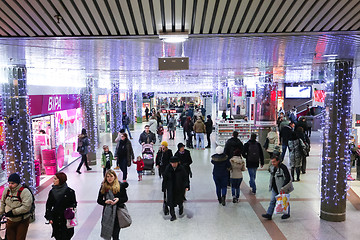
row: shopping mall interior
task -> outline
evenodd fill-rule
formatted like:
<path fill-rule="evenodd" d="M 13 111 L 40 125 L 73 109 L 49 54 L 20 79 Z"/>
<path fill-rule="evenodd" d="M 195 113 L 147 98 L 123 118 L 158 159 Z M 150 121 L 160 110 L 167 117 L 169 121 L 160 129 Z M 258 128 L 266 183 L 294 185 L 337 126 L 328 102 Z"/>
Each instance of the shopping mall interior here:
<path fill-rule="evenodd" d="M 352 161 L 360 157 L 360 111 L 360 0 L 322 0 L 318 1 L 296 0 L 203 0 L 143 0 L 75 1 L 69 0 L 31 1 L 2 0 L 0 4 L 0 179 L 1 192 L 7 187 L 9 175 L 16 171 L 35 193 L 36 220 L 30 224 L 27 239 L 50 239 L 52 230 L 44 217 L 46 200 L 52 187 L 54 173 L 61 171 L 68 175 L 68 185 L 76 192 L 78 221 L 73 239 L 100 239 L 102 208 L 96 201 L 103 178 L 101 164 L 102 146 L 107 144 L 112 152 L 116 150 L 118 133 L 123 127 L 123 111 L 129 118 L 130 140 L 136 157 L 144 155 L 138 137 L 158 112 L 164 128 L 163 140 L 175 154 L 179 143 L 185 144 L 193 159 L 191 189 L 186 194 L 184 213 L 175 222 L 163 213 L 162 181 L 155 166 L 139 182 L 135 163 L 128 167 L 127 205 L 133 221 L 131 226 L 120 231 L 120 239 L 230 239 L 236 237 L 244 239 L 360 239 L 360 230 L 357 226 L 360 208 L 360 161 Z M 224 146 L 234 131 L 238 131 L 240 140 L 245 144 L 253 133 L 257 133 L 257 141 L 264 147 L 270 129 L 275 128 L 279 136 L 278 118 L 282 112 L 288 120 L 296 122 L 305 119 L 311 148 L 307 159 L 306 174 L 301 174 L 300 181 L 293 182 L 294 190 L 291 194 L 291 218 L 282 220 L 280 215 L 274 215 L 272 220 L 263 219 L 270 202 L 269 181 L 270 156 L 264 148 L 265 165 L 257 171 L 256 181 L 257 189 L 256 194 L 251 193 L 248 171 L 244 171 L 239 202 L 233 204 L 231 188 L 227 188 L 227 198 L 225 207 L 218 203 L 212 172 L 211 158 L 217 146 Z M 189 148 L 189 137 L 185 133 L 183 120 L 194 115 L 212 118 L 213 124 L 209 143 L 205 136 L 205 142 L 210 148 Z M 88 160 L 92 170 L 75 173 L 82 156 L 78 153 L 78 136 L 83 128 L 87 130 L 90 142 Z M 176 123 L 174 140 L 169 138 L 169 117 L 173 115 Z M 158 138 L 153 147 L 154 159 L 161 144 Z M 290 168 L 289 152 L 286 152 L 283 163 Z M 123 171 L 116 169 L 120 180 Z M 0 237 L 5 233 L 3 225 L 0 230 Z M 349 148 L 351 142 L 355 147 L 354 152 Z"/>

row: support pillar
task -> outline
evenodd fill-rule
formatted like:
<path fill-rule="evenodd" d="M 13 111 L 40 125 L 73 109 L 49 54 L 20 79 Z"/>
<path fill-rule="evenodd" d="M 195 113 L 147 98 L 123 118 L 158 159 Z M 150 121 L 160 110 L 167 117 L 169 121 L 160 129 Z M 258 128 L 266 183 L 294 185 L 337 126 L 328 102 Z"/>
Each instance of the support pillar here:
<path fill-rule="evenodd" d="M 135 120 L 134 113 L 134 99 L 133 84 L 131 80 L 128 83 L 128 91 L 126 95 L 126 107 L 127 115 L 129 116 L 130 120 L 130 124 L 129 126 L 130 130 L 134 130 L 134 124 Z"/>
<path fill-rule="evenodd" d="M 112 136 L 112 140 L 114 143 L 117 136 L 118 136 L 118 132 L 121 130 L 122 126 L 122 118 L 121 107 L 120 98 L 119 81 L 120 80 L 116 79 L 112 81 L 111 86 L 111 118 L 110 125 Z"/>
<path fill-rule="evenodd" d="M 97 110 L 96 106 L 97 100 L 95 89 L 96 89 L 96 80 L 93 76 L 86 77 L 86 88 L 81 91 L 81 108 L 83 109 L 84 123 L 84 127 L 87 131 L 87 133 L 90 143 L 88 156 L 88 161 L 89 165 L 96 165 L 96 154 L 99 142 L 98 125 Z"/>
<path fill-rule="evenodd" d="M 344 221 L 346 217 L 346 204 L 347 182 L 347 176 L 350 172 L 350 157 L 348 147 L 349 136 L 351 125 L 351 97 L 352 75 L 352 61 L 337 61 L 332 63 L 328 63 L 326 74 L 326 88 L 325 107 L 322 127 L 323 129 L 323 148 L 322 161 L 321 184 L 321 205 L 320 218 L 328 221 L 337 222 Z"/>
<path fill-rule="evenodd" d="M 26 67 L 23 65 L 19 65 L 10 67 L 4 70 L 7 72 L 7 82 L 3 84 L 2 101 L 3 99 L 3 112 L 4 116 L 6 137 L 5 138 L 5 157 L 8 174 L 17 173 L 21 176 L 21 181 L 29 186 L 34 190 L 35 186 L 34 155 L 33 140 L 31 126 L 31 120 L 28 109 L 27 81 L 26 74 Z"/>
<path fill-rule="evenodd" d="M 142 108 L 143 102 L 142 93 L 141 91 L 137 91 L 136 94 L 136 115 L 137 123 L 142 123 Z"/>

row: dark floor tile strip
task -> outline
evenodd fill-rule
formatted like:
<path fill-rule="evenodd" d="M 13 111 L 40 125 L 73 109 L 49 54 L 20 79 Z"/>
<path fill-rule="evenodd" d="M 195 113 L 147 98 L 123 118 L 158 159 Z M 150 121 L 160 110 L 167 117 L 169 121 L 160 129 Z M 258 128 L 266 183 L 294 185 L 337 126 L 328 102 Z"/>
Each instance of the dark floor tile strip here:
<path fill-rule="evenodd" d="M 99 205 L 96 205 L 94 209 L 83 223 L 80 228 L 76 233 L 74 237 L 74 239 L 90 239 L 89 236 L 97 223 L 102 215 L 102 211 L 103 207 Z"/>
<path fill-rule="evenodd" d="M 348 191 L 348 199 L 355 208 L 356 210 L 360 211 L 360 197 L 350 188 Z"/>
<path fill-rule="evenodd" d="M 281 240 L 286 240 L 286 238 L 274 221 L 264 219 L 261 215 L 265 213 L 266 213 L 266 211 L 262 206 L 258 200 L 257 200 L 255 195 L 250 194 L 250 187 L 243 183 L 241 186 L 241 190 L 259 219 L 272 239 Z"/>

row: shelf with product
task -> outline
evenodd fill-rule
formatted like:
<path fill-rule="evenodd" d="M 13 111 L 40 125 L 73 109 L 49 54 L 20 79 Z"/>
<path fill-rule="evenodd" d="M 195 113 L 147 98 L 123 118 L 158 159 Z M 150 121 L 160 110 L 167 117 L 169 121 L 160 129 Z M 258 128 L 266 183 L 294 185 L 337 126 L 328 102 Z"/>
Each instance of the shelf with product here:
<path fill-rule="evenodd" d="M 238 131 L 239 134 L 238 137 L 243 143 L 247 142 L 250 138 L 251 133 L 256 132 L 254 133 L 258 133 L 258 129 L 254 124 L 250 122 L 246 122 L 242 120 L 236 120 L 226 121 L 220 120 L 215 122 L 216 142 L 217 146 L 218 145 L 224 146 L 227 140 L 231 138 L 232 136 L 233 131 Z"/>

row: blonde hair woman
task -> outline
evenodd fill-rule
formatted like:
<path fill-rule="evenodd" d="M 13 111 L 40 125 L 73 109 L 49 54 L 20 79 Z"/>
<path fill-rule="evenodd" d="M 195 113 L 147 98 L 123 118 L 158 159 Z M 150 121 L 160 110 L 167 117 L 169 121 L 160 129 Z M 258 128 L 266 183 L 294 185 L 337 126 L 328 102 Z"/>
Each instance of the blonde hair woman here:
<path fill-rule="evenodd" d="M 98 195 L 97 204 L 104 206 L 102 215 L 101 228 L 101 237 L 105 239 L 111 239 L 111 238 L 115 240 L 119 239 L 120 228 L 117 213 L 117 208 L 124 208 L 124 204 L 128 199 L 126 191 L 128 184 L 128 182 L 120 183 L 115 172 L 111 169 L 106 172 L 101 188 Z"/>

